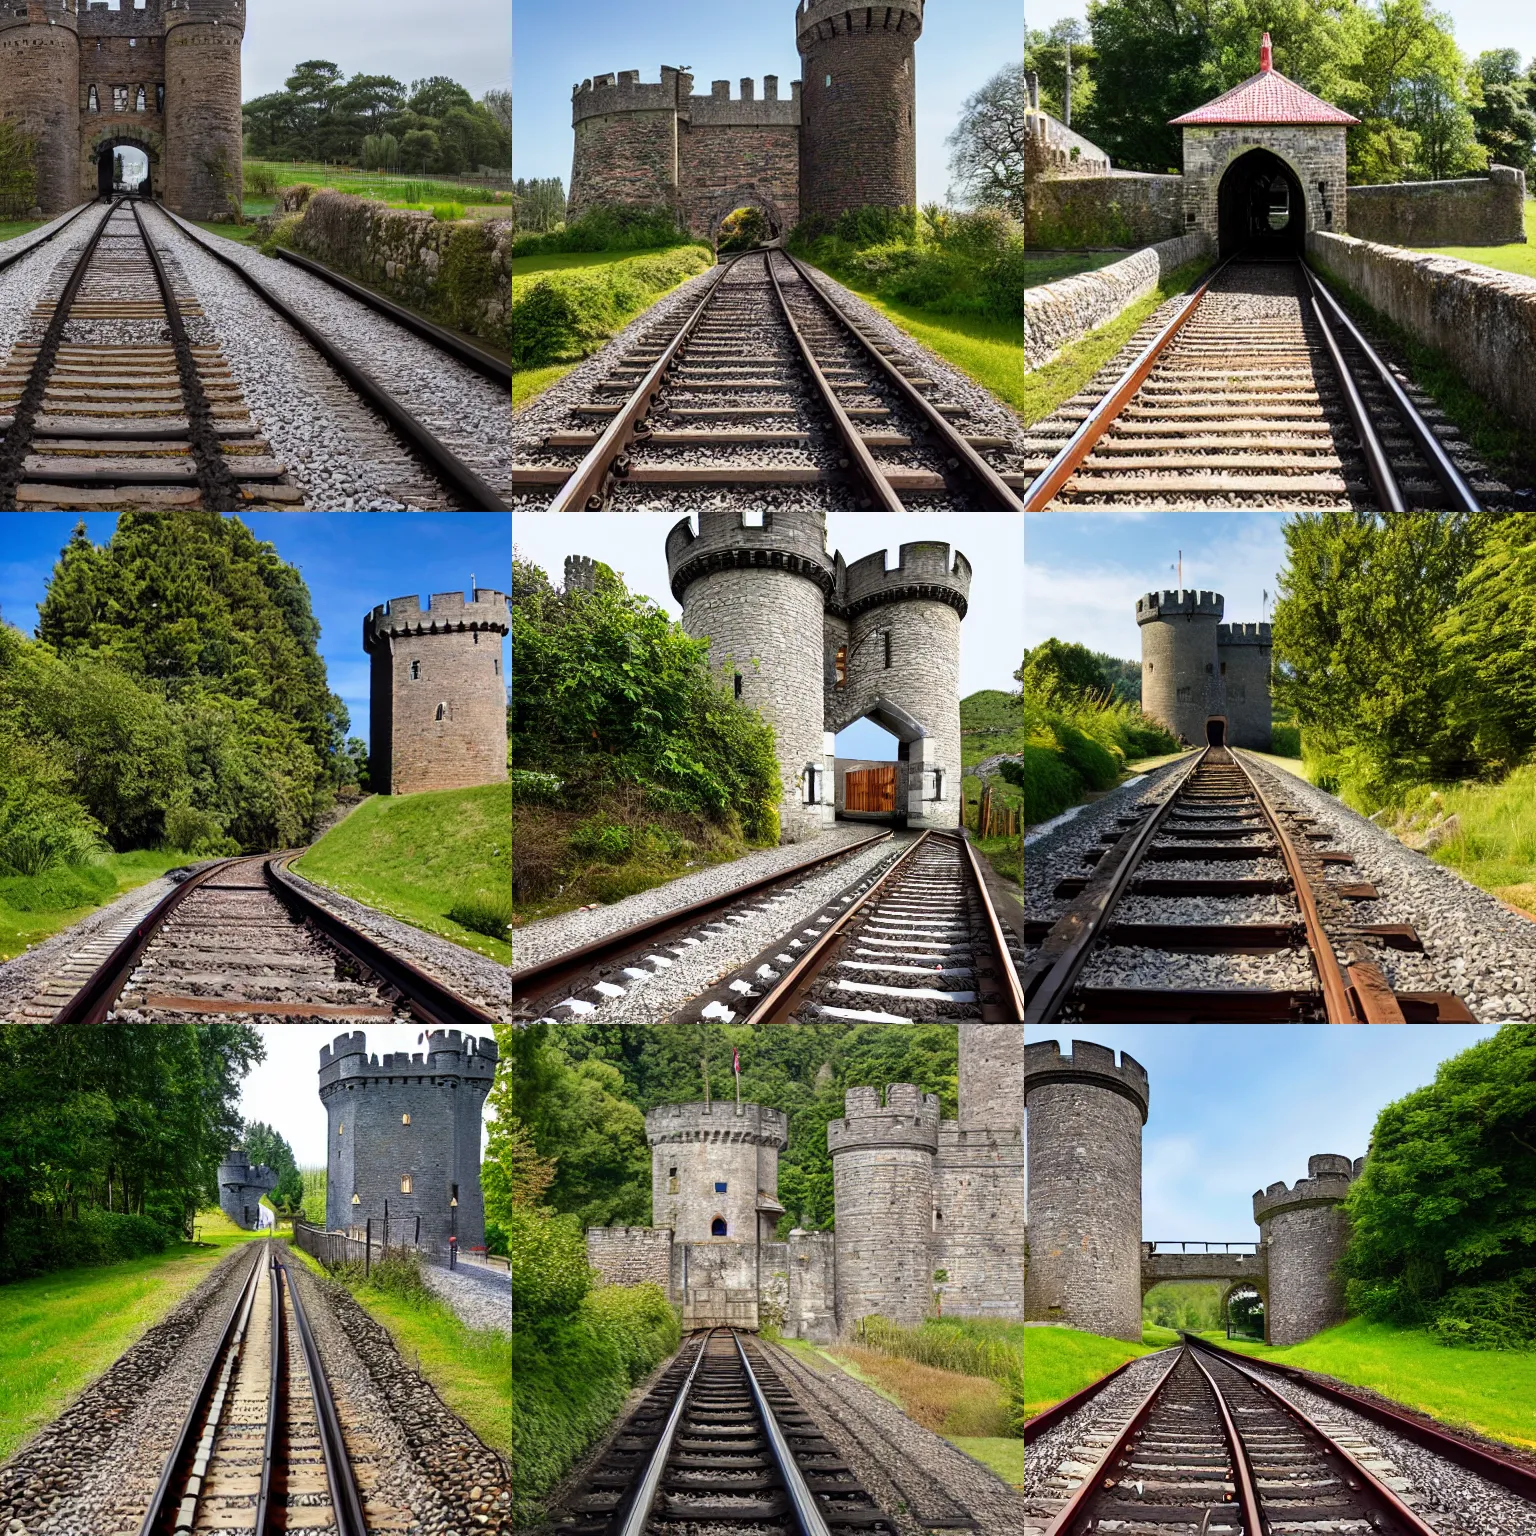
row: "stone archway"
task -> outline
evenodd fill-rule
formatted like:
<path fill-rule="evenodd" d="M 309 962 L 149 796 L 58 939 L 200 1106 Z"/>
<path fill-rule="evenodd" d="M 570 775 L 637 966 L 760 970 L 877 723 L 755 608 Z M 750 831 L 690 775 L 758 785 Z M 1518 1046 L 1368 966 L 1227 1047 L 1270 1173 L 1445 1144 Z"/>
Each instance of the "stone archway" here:
<path fill-rule="evenodd" d="M 705 234 L 710 243 L 718 248 L 719 230 L 724 219 L 739 208 L 749 207 L 759 209 L 768 220 L 770 240 L 779 240 L 787 232 L 783 212 L 773 196 L 754 185 L 742 185 L 717 197 L 710 207 Z"/>
<path fill-rule="evenodd" d="M 898 755 L 894 765 L 896 782 L 894 808 L 889 811 L 860 811 L 854 819 L 905 827 L 911 814 L 911 796 L 914 785 L 921 787 L 926 758 L 922 743 L 928 740 L 928 732 L 913 716 L 878 694 L 867 706 L 845 718 L 829 719 L 827 725 L 834 735 L 861 720 L 870 720 L 896 738 Z M 839 780 L 839 788 L 845 788 L 846 766 Z M 845 795 L 836 795 L 836 803 L 843 806 Z M 844 808 L 837 813 L 840 818 L 850 815 Z"/>
<path fill-rule="evenodd" d="M 146 178 L 138 194 L 147 198 L 158 198 L 163 158 L 163 136 L 152 131 L 129 132 L 108 128 L 95 135 L 89 143 L 82 164 L 82 172 L 89 182 L 83 190 L 83 196 L 108 196 L 112 189 L 114 152 L 120 148 L 135 148 L 145 155 L 148 165 Z"/>
<path fill-rule="evenodd" d="M 1270 148 L 1255 146 L 1235 155 L 1222 174 L 1217 189 L 1218 255 L 1222 259 L 1242 252 L 1261 257 L 1301 256 L 1309 223 L 1304 185 L 1294 166 Z"/>

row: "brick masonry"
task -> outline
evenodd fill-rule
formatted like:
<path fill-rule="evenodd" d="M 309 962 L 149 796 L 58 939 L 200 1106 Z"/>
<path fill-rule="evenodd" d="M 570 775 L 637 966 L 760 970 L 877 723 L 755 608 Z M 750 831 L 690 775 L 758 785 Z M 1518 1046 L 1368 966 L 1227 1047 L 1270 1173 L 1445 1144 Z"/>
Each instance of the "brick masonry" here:
<path fill-rule="evenodd" d="M 1487 245 L 1525 242 L 1523 215 L 1526 190 L 1523 171 L 1494 164 L 1487 177 L 1350 187 L 1348 234 L 1362 240 L 1398 246 Z"/>
<path fill-rule="evenodd" d="M 509 632 L 508 597 L 492 589 L 477 589 L 467 604 L 462 593 L 433 594 L 424 610 L 417 596 L 398 597 L 374 608 L 364 621 L 364 649 L 371 656 L 370 739 L 370 782 L 376 793 L 399 794 L 502 782 L 507 779 L 506 679 L 501 675 L 501 636 Z"/>
<path fill-rule="evenodd" d="M 81 70 L 77 17 L 57 0 L 28 4 L 18 14 L 12 5 L 0 19 L 0 114 L 37 138 L 37 198 L 45 218 L 52 218 L 78 204 L 80 144 L 79 86 Z"/>

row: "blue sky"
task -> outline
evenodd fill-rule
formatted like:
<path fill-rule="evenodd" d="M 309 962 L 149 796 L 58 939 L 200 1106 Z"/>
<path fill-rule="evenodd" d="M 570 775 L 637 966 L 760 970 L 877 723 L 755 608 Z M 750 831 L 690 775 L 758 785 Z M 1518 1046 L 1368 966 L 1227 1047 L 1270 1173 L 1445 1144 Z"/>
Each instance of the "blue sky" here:
<path fill-rule="evenodd" d="M 1151 1102 L 1143 1142 L 1143 1239 L 1257 1242 L 1250 1197 L 1276 1180 L 1291 1184 L 1306 1174 L 1309 1155 L 1324 1153 L 1364 1156 L 1377 1114 L 1385 1105 L 1432 1081 L 1438 1064 L 1497 1031 L 1493 1025 L 1317 1026 L 1124 1026 L 1077 1026 L 1081 1037 L 1135 1058 L 1148 1072 Z M 1068 1050 L 1068 1027 L 1030 1026 L 1026 1041 L 1054 1039 Z"/>
<path fill-rule="evenodd" d="M 897 563 L 901 543 L 922 540 L 943 540 L 963 551 L 973 568 L 968 612 L 961 629 L 960 696 L 984 689 L 1012 690 L 1022 651 L 1023 618 L 1019 603 L 1020 518 L 989 514 L 902 514 L 852 513 L 828 515 L 828 549 L 841 551 L 848 562 L 885 547 L 888 566 Z M 630 591 L 646 595 L 675 619 L 682 613 L 670 590 L 665 559 L 665 535 L 678 519 L 670 514 L 591 514 L 580 517 L 552 514 L 518 514 L 514 520 L 514 545 L 520 557 L 538 565 L 559 585 L 566 555 L 589 555 L 603 560 L 624 576 Z M 860 721 L 838 734 L 838 756 L 896 760 L 896 739 L 870 721 Z"/>
<path fill-rule="evenodd" d="M 1286 554 L 1282 531 L 1286 514 L 1220 512 L 1216 513 L 1088 512 L 1025 518 L 1025 644 L 1031 648 L 1050 636 L 1131 660 L 1140 659 L 1140 640 L 1135 618 L 1135 600 L 1146 592 L 1179 586 L 1178 568 L 1182 554 L 1183 587 L 1218 591 L 1225 597 L 1225 621 L 1254 623 L 1270 616 Z"/>
<path fill-rule="evenodd" d="M 642 82 L 659 82 L 661 65 L 691 66 L 697 94 L 708 94 L 711 79 L 729 79 L 736 98 L 741 78 L 751 76 L 759 86 L 765 73 L 779 75 L 781 98 L 801 73 L 795 38 L 795 1 L 659 0 L 640 6 L 625 0 L 513 0 L 514 174 L 523 178 L 559 177 L 568 192 L 572 160 L 571 89 L 594 74 L 636 69 Z M 956 125 L 962 103 L 1003 65 L 1022 56 L 1022 39 L 1017 0 L 942 0 L 926 8 L 923 34 L 916 46 L 918 202 L 943 201 L 949 180 L 946 139 Z"/>
<path fill-rule="evenodd" d="M 325 660 L 331 689 L 342 697 L 351 714 L 350 734 L 368 740 L 369 663 L 361 642 L 362 620 L 371 607 L 398 596 L 469 590 L 472 575 L 481 587 L 510 590 L 510 525 L 505 513 L 348 514 L 338 513 L 244 513 L 240 517 L 259 539 L 273 543 L 282 559 L 299 568 L 310 590 L 313 611 L 321 626 L 319 649 Z M 31 635 L 56 557 L 82 516 L 93 542 L 106 543 L 115 527 L 117 514 L 0 513 L 0 609 L 5 619 Z M 510 676 L 510 638 L 503 637 L 503 673 Z"/>

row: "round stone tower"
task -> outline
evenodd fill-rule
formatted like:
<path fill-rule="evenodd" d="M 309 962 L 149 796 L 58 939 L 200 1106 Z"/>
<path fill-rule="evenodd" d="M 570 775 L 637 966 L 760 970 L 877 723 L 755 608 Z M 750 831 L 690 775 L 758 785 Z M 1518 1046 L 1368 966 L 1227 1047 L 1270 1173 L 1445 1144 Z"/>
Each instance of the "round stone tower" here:
<path fill-rule="evenodd" d="M 1218 627 L 1223 611 L 1223 597 L 1218 593 L 1180 589 L 1149 593 L 1137 600 L 1137 619 L 1142 639 L 1142 709 L 1190 745 L 1206 745 L 1209 721 L 1224 719 L 1226 713 L 1217 653 Z"/>
<path fill-rule="evenodd" d="M 1270 680 L 1272 642 L 1270 624 L 1266 623 L 1219 624 L 1217 631 L 1217 648 L 1228 727 L 1227 744 L 1266 752 L 1270 750 L 1272 735 Z"/>
<path fill-rule="evenodd" d="M 866 714 L 897 736 L 902 770 L 897 799 L 909 827 L 958 827 L 960 820 L 962 774 L 959 705 L 960 624 L 967 610 L 971 566 L 964 555 L 941 541 L 902 544 L 898 566 L 888 570 L 883 549 L 839 570 L 834 611 L 848 620 L 847 685 L 832 692 L 838 729 Z"/>
<path fill-rule="evenodd" d="M 75 5 L 61 0 L 16 0 L 0 9 L 0 115 L 36 140 L 37 204 L 49 220 L 78 205 L 80 170 L 80 80 L 78 18 Z"/>
<path fill-rule="evenodd" d="M 662 67 L 660 84 L 640 83 L 637 70 L 602 74 L 586 79 L 572 90 L 573 159 L 566 217 L 572 222 L 598 204 L 614 203 L 664 207 L 677 203 L 679 174 L 678 100 L 691 94 L 692 76 L 671 67 Z"/>
<path fill-rule="evenodd" d="M 761 526 L 745 526 L 742 512 L 700 511 L 697 535 L 686 517 L 672 527 L 665 541 L 671 589 L 683 610 L 682 624 L 689 636 L 709 638 L 711 667 L 739 701 L 758 710 L 773 729 L 781 779 L 781 841 L 788 843 L 814 836 L 834 818 L 830 784 L 830 745 L 825 732 L 821 662 L 824 602 L 834 589 L 834 569 L 826 548 L 826 526 L 823 512 L 764 511 Z"/>
<path fill-rule="evenodd" d="M 501 637 L 510 630 L 506 595 L 493 589 L 476 589 L 467 603 L 462 592 L 433 594 L 425 610 L 415 595 L 395 598 L 374 608 L 363 620 L 363 647 L 371 658 L 369 773 L 374 792 L 396 794 L 497 783 L 507 780 L 506 681 L 501 669 Z"/>
<path fill-rule="evenodd" d="M 245 22 L 245 0 L 164 0 L 166 148 L 163 195 L 167 206 L 187 219 L 211 221 L 241 210 L 243 198 L 241 80 L 241 52 Z"/>
<path fill-rule="evenodd" d="M 787 1116 L 783 1112 L 754 1103 L 713 1102 L 658 1106 L 646 1113 L 646 1132 L 653 1156 L 653 1226 L 671 1228 L 675 1242 L 696 1242 L 713 1238 L 771 1242 L 783 1209 L 777 1199 L 777 1159 L 788 1138 Z"/>
<path fill-rule="evenodd" d="M 277 1186 L 280 1178 L 275 1171 L 264 1166 L 251 1166 L 243 1150 L 237 1149 L 228 1153 L 217 1169 L 220 1207 L 229 1219 L 245 1230 L 257 1230 L 262 1225 L 260 1217 L 260 1200 Z"/>
<path fill-rule="evenodd" d="M 1091 1042 L 1073 1041 L 1071 1054 L 1063 1057 L 1055 1040 L 1025 1045 L 1024 1087 L 1027 1116 L 1026 1135 L 1029 1258 L 1025 1281 L 1025 1320 L 1057 1323 L 1097 1334 L 1139 1342 L 1142 1336 L 1141 1275 L 1141 1143 L 1150 1100 L 1146 1070 L 1133 1058 Z"/>
<path fill-rule="evenodd" d="M 834 219 L 845 211 L 863 206 L 910 207 L 916 206 L 915 45 L 923 26 L 924 0 L 892 0 L 876 6 L 850 6 L 843 0 L 801 0 L 797 10 L 797 46 L 803 63 L 799 182 L 801 219 Z"/>
<path fill-rule="evenodd" d="M 1297 1343 L 1344 1319 L 1344 1287 L 1334 1270 L 1349 1241 L 1349 1222 L 1342 1205 L 1351 1183 L 1362 1171 L 1364 1162 L 1334 1153 L 1310 1156 L 1307 1179 L 1298 1180 L 1293 1189 L 1280 1181 L 1253 1195 L 1254 1220 L 1260 1227 L 1267 1259 L 1268 1303 L 1266 1310 L 1266 1342 L 1277 1347 Z"/>
<path fill-rule="evenodd" d="M 914 1084 L 888 1084 L 883 1108 L 876 1087 L 853 1087 L 845 1092 L 845 1119 L 828 1122 L 827 1135 L 834 1173 L 836 1313 L 839 1329 L 848 1330 L 860 1317 L 877 1313 L 901 1324 L 919 1324 L 927 1313 L 932 1296 L 933 1191 L 934 1159 L 938 1146 L 939 1105 L 937 1095 L 923 1095 Z"/>

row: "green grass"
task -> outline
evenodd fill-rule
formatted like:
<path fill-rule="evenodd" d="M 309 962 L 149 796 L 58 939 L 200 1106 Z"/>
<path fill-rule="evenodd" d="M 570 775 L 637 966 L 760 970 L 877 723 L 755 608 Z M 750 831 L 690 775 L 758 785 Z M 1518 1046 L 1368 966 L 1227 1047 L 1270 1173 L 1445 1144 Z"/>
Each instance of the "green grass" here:
<path fill-rule="evenodd" d="M 288 164 L 247 159 L 244 163 L 247 182 L 254 166 L 271 170 L 277 188 L 304 183 L 378 199 L 396 207 L 429 209 L 436 203 L 452 202 L 485 205 L 493 214 L 500 211 L 510 218 L 513 196 L 511 191 L 466 184 L 453 178 L 417 173 L 394 175 L 315 163 Z"/>
<path fill-rule="evenodd" d="M 1124 259 L 1133 252 L 1125 249 L 1099 252 L 1073 252 L 1039 251 L 1026 256 L 1026 288 L 1047 284 L 1067 277 L 1094 270 Z"/>
<path fill-rule="evenodd" d="M 544 392 L 577 367 L 578 363 L 559 363 L 531 369 L 514 370 L 512 380 L 512 407 L 514 411 Z"/>
<path fill-rule="evenodd" d="M 300 1169 L 303 1188 L 303 1218 L 314 1225 L 325 1226 L 327 1171 L 323 1169 Z"/>
<path fill-rule="evenodd" d="M 1172 1340 L 1136 1344 L 1060 1327 L 1032 1327 L 1027 1330 L 1025 1346 L 1025 1410 L 1027 1418 L 1097 1381 L 1122 1364 Z"/>
<path fill-rule="evenodd" d="M 1253 752 L 1252 755 L 1300 778 L 1307 782 L 1313 782 L 1312 772 L 1304 759 L 1279 755 L 1271 753 Z"/>
<path fill-rule="evenodd" d="M 637 250 L 598 252 L 555 252 L 525 256 L 511 257 L 511 271 L 515 292 L 519 290 L 518 279 L 549 271 L 609 265 L 639 256 L 658 255 L 677 247 L 654 247 Z"/>
<path fill-rule="evenodd" d="M 511 887 L 511 784 L 394 796 L 373 796 L 326 835 L 292 867 L 300 874 L 409 923 L 504 963 L 511 962 L 510 944 L 465 928 L 448 918 L 447 913 L 461 893 L 476 891 L 498 897 Z"/>
<path fill-rule="evenodd" d="M 1508 1444 L 1536 1450 L 1536 1352 L 1458 1350 L 1437 1344 L 1425 1331 L 1400 1329 L 1362 1319 L 1352 1319 L 1296 1345 L 1280 1348 L 1212 1335 L 1212 1341 L 1251 1356 L 1329 1375 L 1344 1383 L 1368 1389 L 1450 1425 L 1463 1427 Z"/>
<path fill-rule="evenodd" d="M 1174 270 L 1153 291 L 1129 306 L 1116 318 L 1082 336 L 1043 367 L 1027 373 L 1022 382 L 1019 406 L 1026 427 L 1043 418 L 1080 390 L 1128 342 L 1145 319 L 1168 298 L 1188 291 L 1203 278 L 1210 263 L 1200 260 Z"/>
<path fill-rule="evenodd" d="M 1493 246 L 1456 246 L 1411 248 L 1431 255 L 1448 257 L 1472 262 L 1528 277 L 1536 277 L 1536 200 L 1527 198 L 1524 207 L 1524 225 L 1527 238 L 1526 243 L 1511 243 Z"/>
<path fill-rule="evenodd" d="M 47 220 L 21 220 L 19 221 L 0 221 L 0 241 L 8 240 L 41 227 Z"/>
<path fill-rule="evenodd" d="M 244 244 L 255 245 L 257 232 L 253 224 L 236 224 L 225 222 L 189 221 L 199 228 L 211 234 Z"/>
<path fill-rule="evenodd" d="M 1471 783 L 1445 786 L 1439 790 L 1446 813 L 1459 818 L 1461 832 L 1433 851 L 1429 856 L 1510 904 L 1536 916 L 1536 764 L 1517 770 L 1495 785 Z"/>
<path fill-rule="evenodd" d="M 941 315 L 922 307 L 880 299 L 873 290 L 837 276 L 842 284 L 919 342 L 986 387 L 1016 410 L 1023 409 L 1023 358 L 1021 329 L 1016 322 L 969 315 Z"/>
<path fill-rule="evenodd" d="M 115 901 L 119 896 L 160 876 L 168 870 L 189 863 L 189 856 L 181 852 L 139 850 L 126 853 L 106 855 L 102 864 L 116 879 L 116 888 L 104 894 L 101 902 L 57 911 L 21 911 L 9 906 L 0 895 L 0 961 L 12 959 L 44 940 L 78 922 L 99 906 Z"/>
<path fill-rule="evenodd" d="M 1023 1485 L 1024 1447 L 1022 1439 L 978 1437 L 946 1437 L 958 1448 L 989 1467 L 1005 1481 L 1019 1488 Z"/>
<path fill-rule="evenodd" d="M 173 1307 L 231 1247 L 256 1237 L 234 1226 L 216 1208 L 196 1218 L 203 1246 L 179 1244 L 162 1254 L 98 1267 L 64 1270 L 0 1287 L 0 1463 L 8 1459 L 38 1428 L 47 1423 Z"/>

